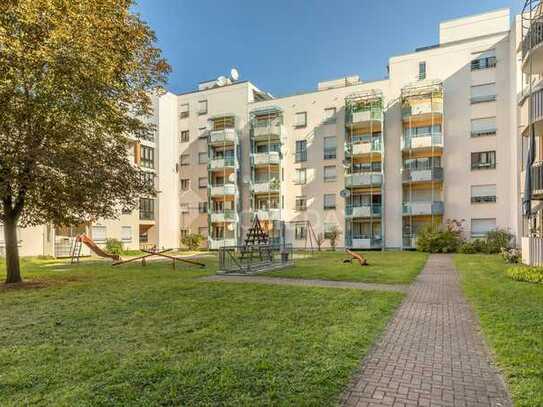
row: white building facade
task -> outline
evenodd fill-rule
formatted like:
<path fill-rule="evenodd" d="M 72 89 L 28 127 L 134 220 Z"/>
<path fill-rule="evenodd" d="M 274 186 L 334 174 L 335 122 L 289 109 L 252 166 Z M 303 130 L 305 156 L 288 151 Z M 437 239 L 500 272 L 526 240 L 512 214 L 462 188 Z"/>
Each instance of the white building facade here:
<path fill-rule="evenodd" d="M 520 243 L 525 230 L 521 213 L 523 146 L 521 135 L 528 119 L 522 96 L 526 73 L 522 61 L 522 18 L 512 18 L 506 9 L 440 23 L 439 44 L 389 59 L 387 79 L 367 83 L 354 76 L 318 83 L 317 90 L 276 99 L 247 81 L 203 81 L 195 91 L 179 95 L 168 93 L 156 101 L 154 120 L 158 129 L 154 140 L 137 142 L 138 163 L 155 175 L 157 198 L 143 198 L 138 212 L 122 215 L 120 219 L 84 227 L 94 240 L 112 237 L 125 241 L 128 248 L 137 248 L 142 244 L 165 248 L 178 248 L 183 236 L 194 232 L 206 236 L 206 246 L 212 249 L 241 244 L 256 214 L 273 239 L 278 239 L 284 226 L 286 241 L 301 249 L 315 243 L 315 238 L 328 235 L 335 227 L 342 232 L 337 245 L 359 249 L 413 249 L 417 230 L 427 222 L 446 223 L 450 218 L 464 222 L 466 237 L 478 237 L 495 228 L 509 229 Z M 60 255 L 56 229 L 48 226 L 20 231 L 22 255 Z"/>

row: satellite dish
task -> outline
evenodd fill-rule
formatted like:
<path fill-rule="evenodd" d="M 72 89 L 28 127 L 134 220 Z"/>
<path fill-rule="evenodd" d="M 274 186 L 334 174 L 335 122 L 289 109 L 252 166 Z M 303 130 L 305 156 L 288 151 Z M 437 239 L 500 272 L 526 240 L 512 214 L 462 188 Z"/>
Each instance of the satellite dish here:
<path fill-rule="evenodd" d="M 236 68 L 232 68 L 230 72 L 230 77 L 232 81 L 237 81 L 239 78 L 239 72 Z"/>
<path fill-rule="evenodd" d="M 216 81 L 217 85 L 219 86 L 223 86 L 227 84 L 227 78 L 224 76 L 219 76 Z"/>
<path fill-rule="evenodd" d="M 341 197 L 346 199 L 346 198 L 350 197 L 351 193 L 350 190 L 346 189 L 342 189 L 344 190 L 340 191 L 340 195 Z"/>
<path fill-rule="evenodd" d="M 236 179 L 236 175 L 235 173 L 231 173 L 228 178 L 230 182 L 235 183 Z"/>
<path fill-rule="evenodd" d="M 246 184 L 250 183 L 250 176 L 246 175 L 243 178 L 243 183 Z"/>
<path fill-rule="evenodd" d="M 227 227 L 227 228 L 229 231 L 233 231 L 234 229 L 234 225 L 231 223 L 229 223 Z"/>

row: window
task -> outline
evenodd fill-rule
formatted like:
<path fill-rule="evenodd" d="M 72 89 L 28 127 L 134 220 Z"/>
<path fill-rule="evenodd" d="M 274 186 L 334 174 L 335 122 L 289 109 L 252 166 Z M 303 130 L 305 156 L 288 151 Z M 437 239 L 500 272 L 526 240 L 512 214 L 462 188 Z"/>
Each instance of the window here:
<path fill-rule="evenodd" d="M 487 136 L 492 135 L 496 135 L 496 117 L 490 117 L 488 118 L 479 118 L 471 120 L 471 136 L 474 137 Z"/>
<path fill-rule="evenodd" d="M 296 197 L 295 206 L 295 210 L 298 211 L 305 211 L 307 208 L 307 200 L 305 196 L 298 196 Z"/>
<path fill-rule="evenodd" d="M 203 202 L 199 202 L 199 213 L 204 214 L 202 213 L 207 213 L 207 202 L 205 201 L 201 201 Z"/>
<path fill-rule="evenodd" d="M 141 166 L 145 168 L 154 168 L 154 148 L 142 145 L 141 148 Z"/>
<path fill-rule="evenodd" d="M 182 213 L 189 213 L 189 204 L 187 203 L 182 203 L 180 204 L 181 212 Z"/>
<path fill-rule="evenodd" d="M 140 220 L 154 220 L 154 200 L 150 198 L 140 198 L 139 205 Z"/>
<path fill-rule="evenodd" d="M 496 218 L 485 218 L 483 219 L 471 219 L 471 237 L 481 237 L 485 236 L 487 232 L 491 231 L 496 229 Z"/>
<path fill-rule="evenodd" d="M 306 169 L 296 169 L 296 172 L 295 184 L 299 185 L 303 185 L 306 184 L 307 180 L 307 174 Z"/>
<path fill-rule="evenodd" d="M 324 140 L 324 159 L 335 159 L 336 157 L 336 149 L 337 141 L 336 137 L 325 137 Z"/>
<path fill-rule="evenodd" d="M 180 107 L 180 117 L 181 119 L 189 117 L 189 105 L 188 103 L 186 104 L 182 104 Z"/>
<path fill-rule="evenodd" d="M 325 166 L 324 169 L 324 181 L 327 182 L 335 181 L 336 179 L 336 166 Z"/>
<path fill-rule="evenodd" d="M 335 123 L 336 121 L 336 108 L 334 107 L 330 107 L 332 108 L 325 108 L 324 111 L 325 118 L 324 122 L 327 123 Z"/>
<path fill-rule="evenodd" d="M 487 102 L 491 102 L 496 100 L 496 83 L 490 83 L 488 84 L 472 86 L 471 89 L 471 103 L 473 104 Z"/>
<path fill-rule="evenodd" d="M 207 164 L 208 160 L 208 153 L 206 152 L 199 152 L 198 158 L 199 164 Z"/>
<path fill-rule="evenodd" d="M 96 225 L 91 227 L 91 235 L 93 240 L 97 242 L 105 242 L 107 239 L 107 230 L 105 226 Z"/>
<path fill-rule="evenodd" d="M 199 139 L 204 140 L 204 138 L 207 142 L 207 127 L 201 127 L 197 130 L 199 130 Z"/>
<path fill-rule="evenodd" d="M 295 127 L 301 128 L 302 127 L 306 127 L 307 125 L 307 112 L 299 112 L 295 114 Z"/>
<path fill-rule="evenodd" d="M 190 180 L 188 179 L 181 179 L 181 190 L 185 190 L 183 191 L 189 190 L 190 184 Z"/>
<path fill-rule="evenodd" d="M 471 186 L 471 203 L 492 203 L 496 202 L 496 184 L 492 185 L 477 185 Z"/>
<path fill-rule="evenodd" d="M 189 232 L 189 230 L 187 229 L 181 229 L 180 231 L 180 235 L 181 239 L 182 239 L 188 236 Z"/>
<path fill-rule="evenodd" d="M 208 184 L 208 178 L 206 177 L 201 177 L 198 179 L 199 187 L 200 188 L 207 188 Z"/>
<path fill-rule="evenodd" d="M 486 169 L 492 169 L 496 168 L 496 151 L 487 151 L 485 152 L 476 152 L 471 154 L 471 170 Z"/>
<path fill-rule="evenodd" d="M 145 184 L 151 187 L 151 188 L 155 188 L 155 181 L 156 175 L 152 172 L 144 172 L 143 175 Z"/>
<path fill-rule="evenodd" d="M 307 161 L 307 141 L 305 140 L 297 140 L 296 143 L 296 153 L 295 160 L 296 162 L 300 162 Z"/>
<path fill-rule="evenodd" d="M 478 56 L 478 58 L 471 60 L 471 70 L 473 71 L 492 68 L 496 67 L 497 62 L 495 54 L 495 50 L 492 50 L 485 52 Z"/>
<path fill-rule="evenodd" d="M 207 238 L 208 234 L 208 227 L 199 227 L 199 234 L 205 238 Z"/>
<path fill-rule="evenodd" d="M 132 240 L 132 227 L 130 226 L 122 226 L 121 229 L 121 240 L 124 242 L 131 242 Z"/>
<path fill-rule="evenodd" d="M 426 62 L 419 62 L 419 71 L 418 78 L 419 80 L 423 80 L 426 79 Z"/>
<path fill-rule="evenodd" d="M 182 131 L 181 132 L 181 136 L 180 141 L 183 142 L 189 142 L 189 130 L 184 130 Z"/>
<path fill-rule="evenodd" d="M 324 208 L 325 210 L 334 209 L 336 208 L 336 195 L 334 194 L 325 194 L 324 197 Z"/>
<path fill-rule="evenodd" d="M 324 238 L 326 239 L 330 239 L 331 236 L 333 231 L 336 229 L 337 229 L 337 225 L 334 223 L 325 223 L 324 226 Z"/>
<path fill-rule="evenodd" d="M 207 114 L 207 100 L 202 100 L 198 102 L 198 114 L 200 115 Z"/>
<path fill-rule="evenodd" d="M 295 240 L 304 240 L 307 238 L 307 234 L 306 223 L 296 223 L 295 226 Z"/>
<path fill-rule="evenodd" d="M 186 166 L 190 164 L 190 155 L 188 154 L 184 154 L 180 155 L 180 165 L 182 166 Z"/>

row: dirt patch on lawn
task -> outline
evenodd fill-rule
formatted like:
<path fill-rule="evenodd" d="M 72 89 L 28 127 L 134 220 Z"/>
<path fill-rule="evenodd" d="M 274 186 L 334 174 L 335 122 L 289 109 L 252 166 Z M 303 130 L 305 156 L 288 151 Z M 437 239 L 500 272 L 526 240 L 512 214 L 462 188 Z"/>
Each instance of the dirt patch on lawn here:
<path fill-rule="evenodd" d="M 80 281 L 80 279 L 73 277 L 65 277 L 67 278 L 44 279 L 31 279 L 25 280 L 21 283 L 12 283 L 10 284 L 0 283 L 0 294 L 2 293 L 21 290 L 35 289 L 39 289 L 51 287 L 58 286 Z"/>

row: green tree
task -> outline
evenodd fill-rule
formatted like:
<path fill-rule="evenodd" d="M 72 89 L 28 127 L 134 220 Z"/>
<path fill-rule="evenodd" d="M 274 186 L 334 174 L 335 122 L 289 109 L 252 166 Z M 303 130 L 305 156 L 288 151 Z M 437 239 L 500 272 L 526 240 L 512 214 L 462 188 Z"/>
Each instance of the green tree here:
<path fill-rule="evenodd" d="M 147 118 L 151 112 L 153 93 L 161 90 L 170 68 L 154 45 L 155 37 L 151 29 L 131 10 L 133 0 L 91 0 L 69 1 L 43 0 L 7 0 L 0 2 L 0 221 L 4 224 L 6 248 L 7 283 L 21 282 L 16 232 L 17 224 L 22 227 L 42 224 L 69 225 L 92 221 L 99 217 L 111 218 L 118 216 L 120 209 L 133 209 L 142 190 L 148 192 L 141 173 L 130 161 L 127 153 L 128 137 L 140 138 L 151 134 L 153 129 Z"/>

